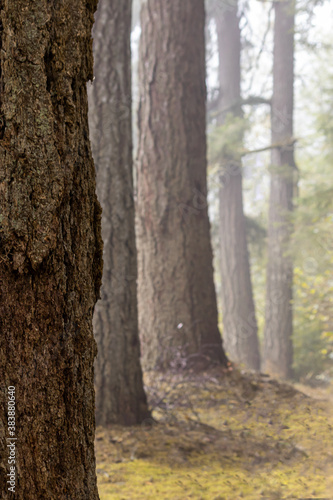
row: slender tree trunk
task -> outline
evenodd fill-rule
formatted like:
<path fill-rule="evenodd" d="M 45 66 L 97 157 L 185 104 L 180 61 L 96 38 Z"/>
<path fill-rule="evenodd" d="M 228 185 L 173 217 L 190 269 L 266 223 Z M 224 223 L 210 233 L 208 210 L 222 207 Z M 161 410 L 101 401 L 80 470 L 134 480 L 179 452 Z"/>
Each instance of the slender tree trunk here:
<path fill-rule="evenodd" d="M 242 180 L 242 169 L 240 153 L 236 152 L 222 159 L 224 173 L 221 178 L 220 199 L 220 240 L 222 295 L 223 327 L 223 335 L 226 351 L 232 360 L 250 369 L 259 370 L 260 366 L 260 359 L 256 320 L 250 272 L 249 258 L 246 235 L 246 227 L 243 209 Z M 241 50 L 241 38 L 238 14 L 238 5 L 236 1 L 231 5 L 217 6 L 215 15 L 218 36 L 219 56 L 220 108 L 220 124 L 224 124 L 225 118 L 242 118 L 241 101 L 241 68 L 240 64 Z M 238 146 L 240 151 L 242 147 L 242 137 L 240 137 Z"/>
<path fill-rule="evenodd" d="M 89 91 L 89 113 L 93 155 L 97 171 L 97 193 L 103 209 L 102 222 L 102 234 L 104 242 L 104 268 L 101 298 L 96 307 L 94 317 L 94 327 L 98 348 L 98 354 L 95 366 L 96 404 L 96 420 L 98 425 L 108 425 L 114 423 L 129 425 L 139 423 L 148 416 L 146 397 L 144 392 L 140 362 L 140 348 L 138 332 L 136 277 L 137 277 L 134 212 L 132 163 L 131 86 L 131 50 L 130 46 L 131 26 L 131 0 L 100 0 L 94 30 L 95 80 Z"/>
<path fill-rule="evenodd" d="M 293 194 L 295 167 L 293 145 L 285 148 L 277 148 L 272 150 L 271 160 L 272 164 L 271 171 L 270 205 L 269 212 L 267 285 L 264 350 L 264 370 L 273 375 L 287 378 L 292 376 L 292 296 L 293 266 L 288 250 L 292 227 L 290 219 L 293 205 Z M 275 2 L 274 62 L 273 69 L 272 131 L 272 143 L 290 143 L 293 135 L 293 92 L 294 70 L 294 0 Z"/>
<path fill-rule="evenodd" d="M 198 368 L 211 362 L 226 363 L 217 322 L 217 312 L 212 263 L 212 254 L 207 206 L 205 111 L 206 88 L 205 83 L 205 51 L 204 30 L 205 16 L 203 0 L 148 0 L 144 3 L 141 18 L 142 34 L 140 48 L 140 87 L 138 175 L 139 307 L 139 324 L 143 347 L 144 366 L 148 369 L 164 369 L 184 363 L 188 366 L 195 363 Z"/>
<path fill-rule="evenodd" d="M 102 243 L 100 233 L 100 207 L 95 196 L 95 173 L 88 136 L 86 81 L 92 78 L 91 30 L 96 1 L 78 0 L 74 9 L 71 1 L 51 2 L 44 0 L 1 1 L 1 70 L 0 211 L 1 215 L 0 238 L 0 372 L 1 388 L 0 421 L 1 433 L 0 486 L 2 499 L 32 500 L 41 499 L 98 499 L 94 452 L 94 402 L 93 365 L 96 349 L 92 328 L 93 309 L 99 293 L 102 270 Z M 15 496 L 8 488 L 9 458 L 7 412 L 8 387 L 15 386 L 16 413 L 15 444 L 11 449 L 15 454 Z"/>

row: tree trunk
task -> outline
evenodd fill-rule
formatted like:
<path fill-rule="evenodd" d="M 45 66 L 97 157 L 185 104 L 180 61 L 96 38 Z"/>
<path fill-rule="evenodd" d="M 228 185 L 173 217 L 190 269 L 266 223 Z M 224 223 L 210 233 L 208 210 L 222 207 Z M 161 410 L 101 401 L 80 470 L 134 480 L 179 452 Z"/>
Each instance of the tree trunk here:
<path fill-rule="evenodd" d="M 259 370 L 260 366 L 260 359 L 256 320 L 250 272 L 249 258 L 246 235 L 246 226 L 243 208 L 241 151 L 242 147 L 242 136 L 236 146 L 239 151 L 222 158 L 223 173 L 221 177 L 220 200 L 220 239 L 223 327 L 223 335 L 226 351 L 232 360 L 250 369 Z M 215 16 L 218 36 L 219 56 L 220 106 L 220 124 L 224 123 L 226 118 L 231 119 L 238 119 L 242 118 L 241 101 L 241 68 L 240 64 L 241 50 L 241 37 L 237 10 L 238 6 L 236 1 L 232 6 L 217 7 Z"/>
<path fill-rule="evenodd" d="M 267 285 L 264 342 L 264 370 L 273 375 L 288 378 L 292 376 L 292 296 L 293 266 L 288 250 L 292 227 L 290 219 L 292 210 L 295 167 L 293 145 L 285 148 L 276 148 L 272 150 L 271 161 L 271 180 L 269 218 Z M 273 70 L 272 129 L 272 143 L 281 143 L 292 144 L 293 130 L 293 92 L 294 70 L 294 0 L 275 2 L 274 64 Z"/>
<path fill-rule="evenodd" d="M 205 81 L 204 0 L 148 0 L 144 3 L 141 18 L 142 34 L 141 38 L 139 71 L 140 87 L 138 170 L 139 328 L 142 341 L 144 366 L 148 369 L 165 369 L 177 366 L 208 366 L 212 361 L 225 364 L 226 360 L 217 323 L 216 297 L 213 279 L 212 254 L 207 206 L 205 113 L 206 88 Z"/>
<path fill-rule="evenodd" d="M 3 500 L 14 498 L 7 474 L 14 472 L 15 500 L 55 499 L 99 499 L 96 484 L 94 448 L 94 402 L 93 365 L 96 349 L 92 326 L 93 309 L 99 294 L 102 270 L 102 242 L 100 234 L 100 207 L 95 196 L 95 173 L 88 136 L 86 81 L 92 78 L 91 30 L 96 1 L 78 0 L 74 9 L 71 1 L 51 2 L 44 0 L 1 1 L 1 66 L 0 203 L 1 215 L 0 238 L 0 370 L 1 390 L 0 419 L 1 433 L 0 486 Z M 7 419 L 7 401 L 15 397 L 16 405 L 16 426 L 9 433 Z M 14 471 L 8 469 L 10 453 L 15 455 Z"/>
<path fill-rule="evenodd" d="M 95 365 L 96 407 L 96 424 L 105 426 L 114 423 L 128 425 L 139 423 L 148 416 L 146 397 L 143 388 L 138 330 L 136 277 L 137 279 L 132 166 L 131 84 L 131 50 L 130 46 L 131 26 L 131 0 L 100 0 L 94 27 L 94 45 L 95 77 L 93 85 L 89 89 L 89 113 L 93 155 L 97 171 L 97 193 L 103 209 L 102 222 L 102 234 L 104 243 L 104 268 L 101 300 L 97 303 L 94 316 L 94 327 L 98 348 L 98 354 Z"/>

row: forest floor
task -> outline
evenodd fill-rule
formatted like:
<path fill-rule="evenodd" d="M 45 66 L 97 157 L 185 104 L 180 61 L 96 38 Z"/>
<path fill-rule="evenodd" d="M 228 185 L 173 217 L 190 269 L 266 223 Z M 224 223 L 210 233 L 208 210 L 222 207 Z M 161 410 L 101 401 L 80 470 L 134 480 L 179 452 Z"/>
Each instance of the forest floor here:
<path fill-rule="evenodd" d="M 96 444 L 98 483 L 101 500 L 182 500 L 193 499 L 216 500 L 333 499 L 333 393 L 329 390 L 318 390 L 284 384 L 262 375 L 241 374 L 236 370 L 226 373 L 222 369 L 196 375 L 146 375 L 145 382 L 153 417 L 137 427 L 123 428 L 97 429 Z"/>

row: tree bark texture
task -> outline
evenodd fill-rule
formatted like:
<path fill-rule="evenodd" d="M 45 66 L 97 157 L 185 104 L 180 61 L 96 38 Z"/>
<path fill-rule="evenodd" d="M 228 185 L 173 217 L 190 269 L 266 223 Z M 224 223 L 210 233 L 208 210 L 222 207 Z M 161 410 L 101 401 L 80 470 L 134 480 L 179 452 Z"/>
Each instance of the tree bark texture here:
<path fill-rule="evenodd" d="M 92 150 L 97 172 L 97 193 L 103 209 L 102 220 L 102 233 L 104 244 L 104 266 L 101 299 L 97 304 L 94 315 L 94 329 L 98 347 L 98 354 L 95 365 L 96 407 L 96 425 L 108 425 L 114 423 L 129 425 L 140 423 L 148 416 L 146 397 L 144 392 L 140 362 L 140 349 L 138 331 L 137 302 L 137 265 L 135 237 L 132 161 L 131 86 L 131 50 L 130 46 L 131 26 L 131 0 L 100 0 L 94 27 L 94 42 L 95 80 L 88 90 L 89 100 L 89 118 Z"/>
<path fill-rule="evenodd" d="M 242 167 L 240 154 L 236 152 L 221 158 L 223 172 L 221 176 L 220 199 L 220 237 L 223 331 L 225 349 L 231 360 L 249 369 L 260 370 L 260 359 L 256 318 L 250 272 L 249 256 L 246 235 L 246 226 L 243 208 L 242 177 Z M 221 111 L 220 119 L 222 125 L 227 117 L 242 118 L 241 101 L 241 38 L 238 13 L 238 5 L 236 1 L 231 5 L 223 4 L 216 8 L 216 24 L 218 37 L 220 96 L 219 103 Z M 242 150 L 242 136 L 237 147 Z"/>
<path fill-rule="evenodd" d="M 0 402 L 0 486 L 2 499 L 32 500 L 41 499 L 98 499 L 94 451 L 94 400 L 93 365 L 96 349 L 92 326 L 93 309 L 99 294 L 102 270 L 102 242 L 100 232 L 100 207 L 95 194 L 95 172 L 89 144 L 86 82 L 92 78 L 92 48 L 91 31 L 96 0 L 87 0 L 50 2 L 46 0 L 1 0 L 1 42 L 0 227 L 0 377 L 1 383 Z M 8 492 L 7 400 L 9 386 L 16 386 L 16 493 Z"/>
<path fill-rule="evenodd" d="M 292 227 L 290 220 L 293 206 L 293 194 L 295 169 L 293 145 L 284 147 L 272 149 L 271 162 L 271 178 L 268 237 L 268 257 L 267 280 L 264 346 L 264 370 L 272 375 L 288 378 L 292 376 L 292 297 L 293 270 L 292 259 L 288 253 L 288 249 Z M 272 121 L 272 144 L 277 143 L 292 144 L 293 130 L 293 93 L 294 71 L 294 0 L 275 2 L 274 54 L 273 75 Z"/>
<path fill-rule="evenodd" d="M 225 364 L 226 360 L 217 323 L 216 297 L 213 279 L 212 253 L 207 205 L 205 111 L 206 90 L 205 81 L 205 49 L 204 30 L 205 16 L 203 0 L 147 0 L 143 5 L 141 20 L 142 29 L 139 70 L 140 86 L 138 167 L 138 228 L 139 328 L 142 341 L 144 368 L 149 369 L 167 369 L 174 366 L 207 365 L 212 361 Z"/>

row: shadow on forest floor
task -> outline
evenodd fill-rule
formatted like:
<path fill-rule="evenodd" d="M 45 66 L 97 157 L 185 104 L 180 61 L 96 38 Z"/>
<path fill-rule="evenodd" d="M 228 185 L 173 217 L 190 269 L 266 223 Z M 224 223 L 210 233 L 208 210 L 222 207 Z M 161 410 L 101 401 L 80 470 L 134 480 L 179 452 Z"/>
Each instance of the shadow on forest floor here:
<path fill-rule="evenodd" d="M 246 374 L 242 375 L 236 371 L 226 373 L 217 369 L 200 375 L 182 374 L 164 375 L 146 374 L 145 382 L 150 404 L 153 409 L 153 418 L 136 427 L 124 428 L 115 426 L 110 429 L 97 428 L 96 446 L 98 481 L 101 500 L 185 500 L 189 499 L 226 500 L 246 499 L 251 500 L 333 498 L 333 430 L 332 404 L 329 392 L 320 392 L 298 386 L 305 394 L 294 387 L 274 380 L 262 375 Z"/>

